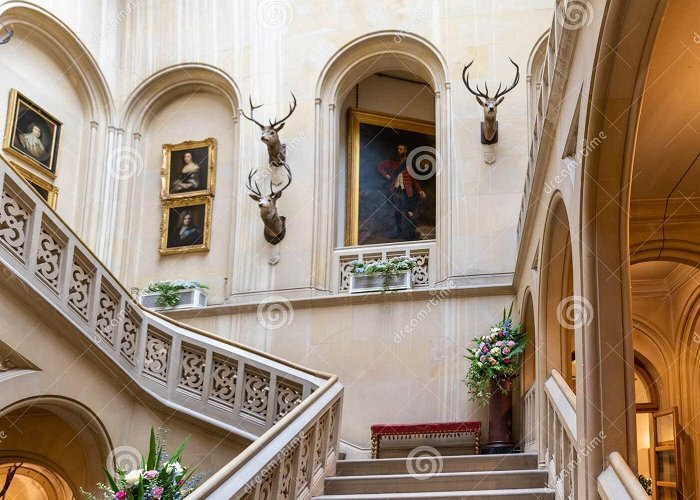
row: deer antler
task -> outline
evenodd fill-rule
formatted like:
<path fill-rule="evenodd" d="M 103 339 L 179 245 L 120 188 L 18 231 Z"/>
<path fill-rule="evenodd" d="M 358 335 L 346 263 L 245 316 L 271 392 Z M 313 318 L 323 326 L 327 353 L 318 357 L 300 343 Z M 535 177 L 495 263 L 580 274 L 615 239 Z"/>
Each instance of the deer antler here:
<path fill-rule="evenodd" d="M 257 173 L 257 169 L 254 168 L 250 170 L 248 175 L 248 179 L 246 187 L 252 194 L 258 197 L 262 197 L 257 181 L 254 181 L 253 178 Z M 251 185 L 251 182 L 255 186 L 255 190 Z"/>
<path fill-rule="evenodd" d="M 286 163 L 282 163 L 287 173 L 288 179 L 287 183 L 280 189 L 276 191 L 273 188 L 272 183 L 270 183 L 270 196 L 275 199 L 279 198 L 284 190 L 291 184 L 292 180 L 292 175 L 290 167 Z"/>
<path fill-rule="evenodd" d="M 247 116 L 243 110 L 241 110 L 241 114 L 248 120 L 253 122 L 258 125 L 261 129 L 264 129 L 264 125 L 253 118 L 254 111 L 262 106 L 263 105 L 254 106 L 252 102 L 252 97 L 249 96 L 250 114 L 250 116 Z"/>
<path fill-rule="evenodd" d="M 468 91 L 474 95 L 485 99 L 489 99 L 488 92 L 488 88 L 486 84 L 486 93 L 483 93 L 479 88 L 477 83 L 476 90 L 472 89 L 469 83 L 469 78 L 468 69 L 473 65 L 474 59 L 469 64 L 464 67 L 462 74 L 462 78 L 465 85 Z"/>
<path fill-rule="evenodd" d="M 489 99 L 488 83 L 484 83 L 486 92 L 485 93 L 480 90 L 478 84 L 476 86 L 476 90 L 472 89 L 469 83 L 468 69 L 470 68 L 474 61 L 473 60 L 463 68 L 462 78 L 464 83 L 469 92 L 478 97 Z M 519 66 L 509 57 L 510 62 L 516 67 L 516 74 L 512 84 L 501 91 L 503 83 L 499 83 L 499 86 L 493 98 L 495 101 L 515 88 L 519 81 Z"/>
<path fill-rule="evenodd" d="M 275 120 L 274 122 L 270 121 L 270 127 L 274 128 L 278 125 L 284 122 L 291 116 L 295 109 L 297 105 L 297 101 L 295 96 L 293 92 L 291 94 L 293 99 L 293 103 L 291 105 L 290 103 L 290 108 L 288 113 L 285 117 L 280 120 Z"/>
<path fill-rule="evenodd" d="M 516 70 L 516 74 L 514 78 L 513 83 L 505 88 L 501 93 L 501 86 L 499 83 L 499 89 L 493 99 L 498 99 L 512 90 L 518 84 L 520 76 L 519 71 L 519 66 L 509 57 L 510 62 L 515 66 Z"/>

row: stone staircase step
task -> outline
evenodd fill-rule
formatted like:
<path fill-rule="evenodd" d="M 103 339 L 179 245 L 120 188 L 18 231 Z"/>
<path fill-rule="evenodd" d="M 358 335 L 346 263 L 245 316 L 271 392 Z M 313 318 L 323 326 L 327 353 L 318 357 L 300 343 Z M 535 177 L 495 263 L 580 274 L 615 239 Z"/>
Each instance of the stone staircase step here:
<path fill-rule="evenodd" d="M 518 454 L 492 455 L 470 455 L 442 457 L 442 465 L 441 472 L 467 472 L 519 470 L 537 470 L 538 462 L 537 453 Z M 336 476 L 352 476 L 359 475 L 363 476 L 389 474 L 406 474 L 410 473 L 408 469 L 409 461 L 405 458 L 393 458 L 391 459 L 343 460 L 337 461 Z M 413 470 L 419 470 L 421 465 L 418 457 L 411 459 Z"/>
<path fill-rule="evenodd" d="M 334 476 L 326 479 L 324 493 L 331 495 L 386 493 L 433 492 L 448 491 L 478 491 L 500 489 L 523 489 L 540 487 L 546 484 L 547 474 L 546 470 L 521 470 L 517 471 L 454 472 L 434 474 L 392 474 L 357 476 Z"/>
<path fill-rule="evenodd" d="M 457 499 L 480 500 L 554 500 L 555 498 L 553 490 L 546 488 L 526 488 L 528 489 L 506 490 L 460 491 L 436 492 L 394 493 L 363 494 L 341 495 L 325 495 L 314 497 L 315 500 L 453 500 Z"/>

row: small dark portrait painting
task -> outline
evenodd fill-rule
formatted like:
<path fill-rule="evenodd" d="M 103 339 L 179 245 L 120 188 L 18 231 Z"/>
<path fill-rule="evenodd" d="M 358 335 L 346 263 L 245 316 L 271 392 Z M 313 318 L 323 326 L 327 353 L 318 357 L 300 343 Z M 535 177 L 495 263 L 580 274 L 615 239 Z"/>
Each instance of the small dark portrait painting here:
<path fill-rule="evenodd" d="M 169 199 L 183 197 L 207 195 L 213 195 L 214 185 L 216 146 L 216 139 L 210 138 L 203 141 L 187 141 L 183 143 L 173 145 L 167 144 L 163 146 L 163 163 L 161 171 L 162 183 L 162 199 Z"/>
<path fill-rule="evenodd" d="M 182 253 L 209 250 L 209 237 L 211 218 L 211 201 L 208 197 L 200 199 L 189 199 L 165 204 L 162 209 L 161 232 L 161 243 L 160 254 Z"/>

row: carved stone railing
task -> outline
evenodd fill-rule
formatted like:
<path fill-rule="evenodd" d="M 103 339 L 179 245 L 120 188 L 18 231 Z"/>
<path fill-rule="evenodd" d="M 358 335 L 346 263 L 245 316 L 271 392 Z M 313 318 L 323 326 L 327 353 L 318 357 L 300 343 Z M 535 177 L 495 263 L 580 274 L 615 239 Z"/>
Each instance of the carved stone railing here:
<path fill-rule="evenodd" d="M 416 258 L 418 266 L 413 270 L 413 287 L 429 287 L 436 282 L 434 266 L 430 266 L 434 261 L 435 241 L 417 241 L 419 242 L 385 244 L 376 246 L 365 246 L 347 247 L 335 250 L 334 255 L 334 271 L 333 282 L 337 292 L 343 293 L 348 292 L 350 284 L 351 264 L 354 260 L 362 260 L 368 263 L 384 260 L 399 256 L 404 256 Z"/>
<path fill-rule="evenodd" d="M 537 171 L 542 169 L 548 161 L 549 155 L 554 139 L 568 78 L 570 64 L 580 25 L 574 22 L 568 23 L 563 17 L 566 10 L 565 0 L 557 0 L 554 14 L 548 37 L 544 65 L 538 90 L 537 103 L 533 119 L 532 134 L 529 144 L 528 164 L 517 230 L 517 239 L 519 244 L 522 237 L 527 218 L 528 209 L 535 200 L 531 200 Z"/>
<path fill-rule="evenodd" d="M 575 406 L 575 396 L 557 370 L 552 370 L 551 375 L 546 382 L 544 391 L 546 395 L 544 440 L 545 452 L 545 461 L 548 472 L 549 482 L 548 486 L 555 491 L 555 499 L 575 499 L 577 494 L 577 475 L 579 462 Z"/>
<path fill-rule="evenodd" d="M 323 474 L 334 468 L 337 449 L 342 387 L 334 376 L 316 372 L 196 329 L 184 326 L 139 306 L 132 296 L 64 222 L 24 181 L 4 160 L 0 159 L 0 265 L 12 276 L 18 278 L 30 294 L 42 297 L 47 307 L 52 307 L 81 333 L 84 341 L 91 342 L 142 389 L 166 407 L 205 421 L 226 431 L 250 440 L 262 439 L 271 434 L 287 436 L 290 426 L 302 425 L 305 434 L 296 463 L 307 468 L 295 476 L 303 486 L 304 471 Z M 247 481 L 239 483 L 254 489 L 264 487 Z M 246 452 L 248 456 L 260 446 L 257 441 Z M 263 474 L 258 478 L 262 484 L 269 479 Z M 313 477 L 309 474 L 307 484 L 311 486 Z M 261 460 L 254 455 L 251 464 Z M 319 445 L 324 456 L 317 456 Z M 305 498 L 303 494 L 288 498 Z"/>
<path fill-rule="evenodd" d="M 647 500 L 650 498 L 641 485 L 638 478 L 632 471 L 621 455 L 617 452 L 614 452 L 609 455 L 609 465 L 598 477 L 598 492 L 603 500 Z"/>
<path fill-rule="evenodd" d="M 522 397 L 523 411 L 523 416 L 522 441 L 523 451 L 527 453 L 536 452 L 538 445 L 538 438 L 539 422 L 537 404 L 537 384 L 533 382 Z"/>

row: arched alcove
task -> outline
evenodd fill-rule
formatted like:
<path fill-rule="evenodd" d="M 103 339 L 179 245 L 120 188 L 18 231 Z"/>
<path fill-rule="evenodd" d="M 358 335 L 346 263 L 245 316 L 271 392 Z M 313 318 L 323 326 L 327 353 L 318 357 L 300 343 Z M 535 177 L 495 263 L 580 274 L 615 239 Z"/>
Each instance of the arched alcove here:
<path fill-rule="evenodd" d="M 327 290 L 331 289 L 332 252 L 341 237 L 344 224 L 345 189 L 344 178 L 344 121 L 343 104 L 359 83 L 372 75 L 401 71 L 411 75 L 411 79 L 427 85 L 434 96 L 434 119 L 438 162 L 436 182 L 436 191 L 442 195 L 447 193 L 450 177 L 455 174 L 451 171 L 450 147 L 451 140 L 449 75 L 446 62 L 437 49 L 428 41 L 416 35 L 401 31 L 382 31 L 365 35 L 345 45 L 331 58 L 322 71 L 316 89 L 316 146 L 314 196 L 319 205 L 314 211 L 313 236 L 313 286 Z M 438 246 L 445 245 L 450 229 L 449 206 L 437 196 L 436 218 L 440 225 L 436 237 Z M 434 263 L 438 269 L 438 279 L 447 278 L 447 263 L 444 259 Z"/>
<path fill-rule="evenodd" d="M 544 354 L 545 361 L 541 366 L 543 381 L 553 369 L 557 369 L 575 391 L 575 330 L 582 327 L 592 313 L 586 301 L 582 297 L 574 295 L 573 280 L 571 235 L 569 217 L 562 195 L 558 191 L 553 194 L 549 204 L 548 215 L 545 226 L 540 267 L 539 305 L 540 309 L 539 331 L 544 332 L 540 337 L 538 350 Z"/>
<path fill-rule="evenodd" d="M 536 379 L 536 347 L 538 339 L 536 324 L 535 307 L 531 290 L 528 288 L 525 293 L 521 309 L 521 320 L 523 328 L 527 335 L 527 341 L 525 349 L 522 356 L 521 387 L 521 393 L 524 394 Z"/>
<path fill-rule="evenodd" d="M 67 398 L 55 396 L 41 396 L 16 402 L 0 411 L 0 419 L 10 431 L 5 432 L 0 455 L 0 475 L 11 464 L 22 463 L 24 468 L 17 473 L 35 481 L 26 485 L 32 488 L 44 488 L 45 492 L 63 493 L 66 486 L 70 488 L 71 496 L 55 496 L 60 500 L 80 497 L 80 486 L 89 491 L 94 490 L 98 482 L 104 481 L 103 467 L 107 466 L 108 457 L 113 447 L 107 431 L 98 416 L 90 409 L 78 402 Z"/>
<path fill-rule="evenodd" d="M 26 164 L 21 158 L 17 163 L 58 188 L 57 210 L 93 248 L 102 223 L 96 214 L 99 203 L 100 187 L 106 175 L 104 167 L 105 144 L 108 139 L 115 114 L 113 99 L 108 85 L 92 53 L 66 24 L 43 8 L 27 1 L 11 1 L 0 4 L 0 19 L 15 30 L 15 34 L 6 47 L 3 57 L 4 70 L 0 78 L 0 90 L 3 94 L 14 88 L 59 120 L 62 126 L 55 182 L 46 172 Z M 3 96 L 0 100 L 0 115 L 5 116 L 7 99 Z"/>
<path fill-rule="evenodd" d="M 105 209 L 117 220 L 115 234 L 124 236 L 103 243 L 113 248 L 112 253 L 122 258 L 112 265 L 128 284 L 140 287 L 152 280 L 172 278 L 200 279 L 210 286 L 214 303 L 223 301 L 227 296 L 226 284 L 232 273 L 233 257 L 231 247 L 237 224 L 237 198 L 243 191 L 239 177 L 239 133 L 238 114 L 241 94 L 232 79 L 220 69 L 205 64 L 194 63 L 168 67 L 154 74 L 136 88 L 126 100 L 120 119 L 120 128 L 113 148 L 112 169 L 121 174 L 113 179 L 114 190 L 105 193 Z M 162 144 L 175 144 L 187 141 L 200 141 L 211 137 L 216 139 L 216 171 L 214 175 L 215 195 L 212 201 L 212 241 L 216 242 L 208 252 L 159 257 L 161 212 L 160 193 L 160 175 L 163 156 Z M 177 268 L 172 267 L 177 259 Z"/>

